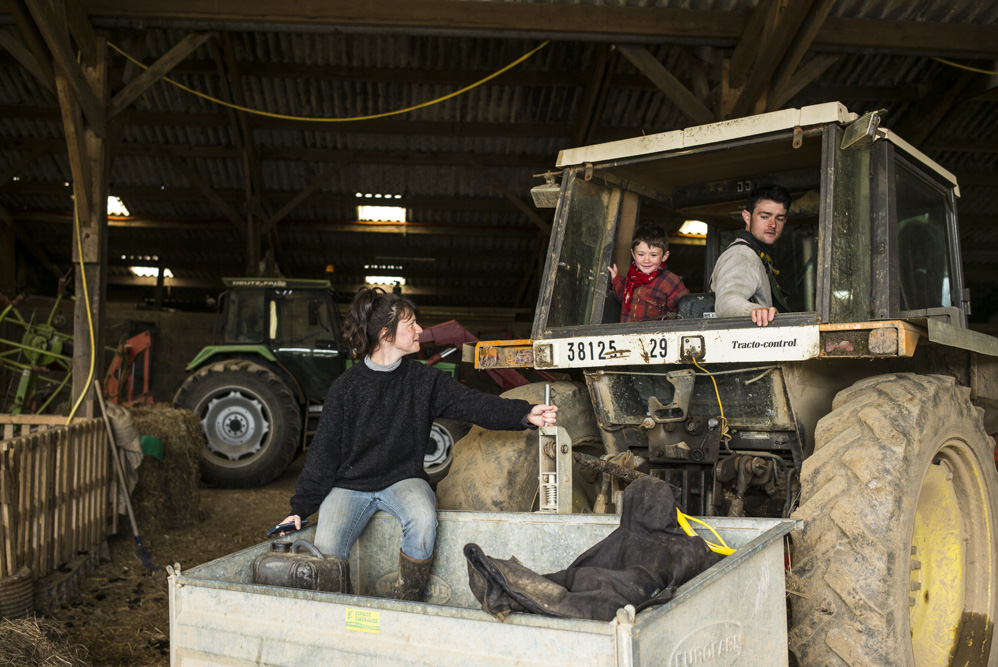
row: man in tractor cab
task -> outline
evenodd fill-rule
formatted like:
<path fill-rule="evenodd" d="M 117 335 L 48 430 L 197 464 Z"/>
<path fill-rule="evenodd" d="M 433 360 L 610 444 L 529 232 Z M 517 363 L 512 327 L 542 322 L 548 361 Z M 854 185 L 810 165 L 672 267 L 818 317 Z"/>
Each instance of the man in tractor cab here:
<path fill-rule="evenodd" d="M 789 310 L 775 277 L 778 273 L 772 262 L 773 246 L 782 234 L 791 202 L 791 195 L 784 187 L 770 184 L 752 189 L 742 214 L 746 227 L 718 258 L 710 280 L 710 289 L 715 295 L 716 317 L 738 317 L 748 315 L 757 326 L 767 326 L 776 318 L 777 306 L 785 312 Z"/>

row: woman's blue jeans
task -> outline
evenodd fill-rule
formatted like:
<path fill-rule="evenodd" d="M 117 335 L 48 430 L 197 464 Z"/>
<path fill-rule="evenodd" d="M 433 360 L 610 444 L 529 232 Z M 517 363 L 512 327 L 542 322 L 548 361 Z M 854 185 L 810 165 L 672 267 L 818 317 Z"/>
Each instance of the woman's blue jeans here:
<path fill-rule="evenodd" d="M 437 524 L 435 494 L 427 482 L 421 478 L 405 479 L 381 491 L 365 492 L 334 487 L 320 506 L 314 544 L 322 553 L 346 558 L 354 544 L 374 514 L 380 509 L 393 515 L 401 522 L 402 540 L 401 551 L 414 560 L 426 560 L 432 556 Z"/>

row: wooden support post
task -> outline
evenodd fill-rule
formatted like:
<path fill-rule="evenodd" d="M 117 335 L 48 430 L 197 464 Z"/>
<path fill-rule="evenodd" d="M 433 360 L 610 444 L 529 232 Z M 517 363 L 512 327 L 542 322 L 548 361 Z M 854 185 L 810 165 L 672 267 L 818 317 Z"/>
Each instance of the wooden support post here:
<path fill-rule="evenodd" d="M 104 118 L 109 94 L 106 40 L 99 37 L 96 41 L 94 63 L 80 67 L 78 78 L 86 83 L 89 99 L 97 101 L 97 114 L 83 115 L 78 99 L 61 71 L 56 73 L 56 80 L 73 177 L 74 202 L 73 259 L 75 270 L 74 354 L 73 367 L 73 403 L 82 395 L 86 395 L 77 412 L 77 416 L 91 417 L 95 415 L 94 397 L 89 391 L 91 384 L 91 355 L 93 355 L 93 377 L 103 376 L 103 355 L 105 331 L 107 252 L 107 207 L 109 164 L 104 127 L 94 128 L 91 118 Z"/>

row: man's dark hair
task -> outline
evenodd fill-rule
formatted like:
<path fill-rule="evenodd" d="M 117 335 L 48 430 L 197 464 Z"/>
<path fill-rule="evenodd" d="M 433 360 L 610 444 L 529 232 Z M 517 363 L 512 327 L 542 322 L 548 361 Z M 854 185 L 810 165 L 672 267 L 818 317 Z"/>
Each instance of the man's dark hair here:
<path fill-rule="evenodd" d="M 636 248 L 639 243 L 644 242 L 650 247 L 662 247 L 663 253 L 668 250 L 669 244 L 667 235 L 663 227 L 653 224 L 643 224 L 637 227 L 633 236 L 631 247 L 632 249 Z"/>
<path fill-rule="evenodd" d="M 774 184 L 769 184 L 756 187 L 751 192 L 747 200 L 745 208 L 750 214 L 754 212 L 755 207 L 759 201 L 766 200 L 775 202 L 784 205 L 789 212 L 792 201 L 791 193 L 784 187 Z"/>

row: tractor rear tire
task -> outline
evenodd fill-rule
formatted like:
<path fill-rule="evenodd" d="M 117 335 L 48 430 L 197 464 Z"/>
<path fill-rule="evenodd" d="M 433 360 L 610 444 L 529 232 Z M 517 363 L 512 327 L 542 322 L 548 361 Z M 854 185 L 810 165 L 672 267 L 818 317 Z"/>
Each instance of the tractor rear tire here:
<path fill-rule="evenodd" d="M 468 434 L 455 445 L 449 474 L 436 487 L 439 509 L 453 510 L 530 512 L 535 501 L 538 488 L 538 432 L 532 429 L 518 432 L 488 430 L 475 425 Z M 599 441 L 599 431 L 590 397 L 584 385 L 568 382 L 552 382 L 552 402 L 558 406 L 557 424 L 564 427 L 574 443 Z M 543 404 L 545 395 L 545 383 L 533 383 L 512 389 L 501 395 L 507 398 L 518 398 L 534 404 Z"/>
<path fill-rule="evenodd" d="M 789 584 L 791 611 L 790 648 L 800 665 L 901 665 L 998 664 L 998 644 L 992 641 L 994 619 L 998 616 L 998 481 L 993 458 L 994 443 L 983 430 L 981 411 L 970 403 L 969 389 L 957 386 L 952 377 L 899 374 L 867 378 L 840 392 L 816 430 L 814 454 L 803 462 L 802 502 L 794 517 L 803 520 L 803 528 L 793 534 L 794 558 Z"/>
<path fill-rule="evenodd" d="M 188 377 L 174 398 L 175 406 L 196 412 L 205 429 L 207 444 L 201 456 L 201 475 L 207 485 L 224 488 L 254 488 L 267 483 L 282 473 L 294 459 L 301 441 L 301 411 L 292 391 L 278 375 L 266 367 L 247 360 L 232 359 L 219 362 L 203 367 Z"/>

